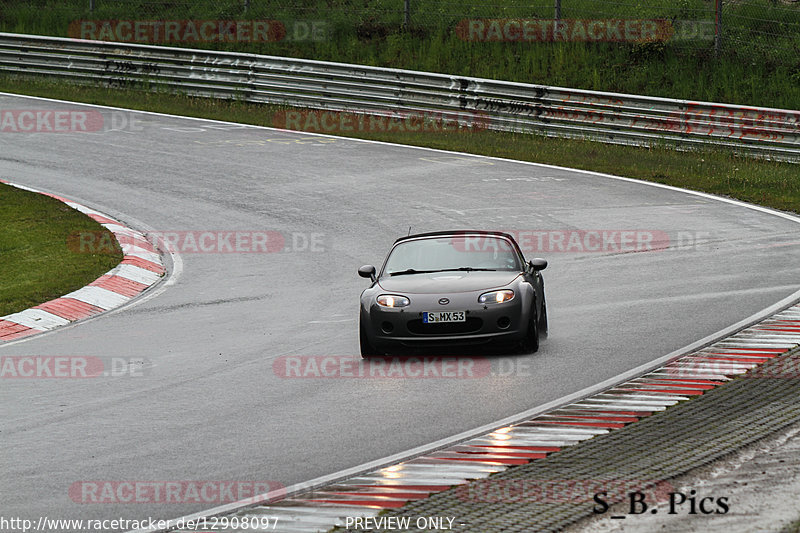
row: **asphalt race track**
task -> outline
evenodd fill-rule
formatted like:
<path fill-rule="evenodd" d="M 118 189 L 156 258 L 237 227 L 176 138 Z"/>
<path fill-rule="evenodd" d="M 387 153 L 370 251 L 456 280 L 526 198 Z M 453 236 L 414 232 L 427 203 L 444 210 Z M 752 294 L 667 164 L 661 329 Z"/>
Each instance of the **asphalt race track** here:
<path fill-rule="evenodd" d="M 181 269 L 156 296 L 80 324 L 0 348 L 0 355 L 79 355 L 146 359 L 145 375 L 87 379 L 2 379 L 0 488 L 4 515 L 28 518 L 172 518 L 215 506 L 191 503 L 100 504 L 75 502 L 68 489 L 79 481 L 255 480 L 293 484 L 348 468 L 489 423 L 572 393 L 680 348 L 760 311 L 800 288 L 800 241 L 796 224 L 772 214 L 664 188 L 573 171 L 406 147 L 161 116 L 125 113 L 141 123 L 98 133 L 0 133 L 0 178 L 59 194 L 115 216 L 141 231 L 277 231 L 285 237 L 285 249 L 272 253 L 179 253 Z M 357 300 L 366 283 L 355 271 L 364 263 L 380 264 L 394 239 L 407 233 L 410 225 L 415 232 L 460 228 L 515 230 L 632 230 L 669 238 L 670 249 L 629 253 L 581 250 L 537 252 L 551 263 L 545 274 L 551 335 L 536 355 L 494 357 L 492 375 L 476 378 L 415 379 L 285 378 L 273 372 L 273 361 L 286 355 L 358 357 Z M 1 109 L 78 109 L 82 106 L 0 95 Z"/>

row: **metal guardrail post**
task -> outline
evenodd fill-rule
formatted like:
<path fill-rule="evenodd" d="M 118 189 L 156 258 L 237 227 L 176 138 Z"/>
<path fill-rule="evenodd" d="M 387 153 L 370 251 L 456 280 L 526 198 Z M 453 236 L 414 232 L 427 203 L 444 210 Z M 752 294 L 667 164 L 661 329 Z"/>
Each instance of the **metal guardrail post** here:
<path fill-rule="evenodd" d="M 554 11 L 554 19 L 558 22 L 561 18 L 561 0 L 555 0 Z"/>
<path fill-rule="evenodd" d="M 408 29 L 410 26 L 410 0 L 404 0 L 404 28 Z"/>
<path fill-rule="evenodd" d="M 715 29 L 714 48 L 715 56 L 718 56 L 721 50 L 722 44 L 722 22 L 723 0 L 716 0 L 715 11 Z"/>

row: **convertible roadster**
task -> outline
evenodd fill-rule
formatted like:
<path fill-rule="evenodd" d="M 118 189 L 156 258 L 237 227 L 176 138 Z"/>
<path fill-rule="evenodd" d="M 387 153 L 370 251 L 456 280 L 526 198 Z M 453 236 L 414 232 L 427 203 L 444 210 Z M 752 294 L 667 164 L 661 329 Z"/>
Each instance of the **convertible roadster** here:
<path fill-rule="evenodd" d="M 361 266 L 358 275 L 371 279 L 371 285 L 361 294 L 360 313 L 360 349 L 362 357 L 380 355 L 399 349 L 491 344 L 534 352 L 539 349 L 539 338 L 547 335 L 547 312 L 543 279 L 540 271 L 546 268 L 548 262 L 538 258 L 527 262 L 512 235 L 500 232 L 459 230 L 411 235 L 396 240 L 379 272 L 373 265 Z"/>

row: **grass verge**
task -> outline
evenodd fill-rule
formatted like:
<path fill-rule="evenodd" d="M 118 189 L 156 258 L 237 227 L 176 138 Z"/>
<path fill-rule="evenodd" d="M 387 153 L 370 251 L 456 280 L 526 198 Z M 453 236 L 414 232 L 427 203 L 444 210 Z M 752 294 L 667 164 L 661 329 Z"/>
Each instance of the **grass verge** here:
<path fill-rule="evenodd" d="M 739 104 L 800 109 L 800 4 L 786 0 L 740 0 L 724 3 L 721 50 L 714 52 L 714 3 L 707 0 L 653 0 L 649 2 L 604 2 L 597 0 L 571 0 L 563 5 L 562 18 L 588 21 L 597 19 L 658 20 L 668 24 L 673 33 L 668 37 L 634 39 L 617 42 L 576 40 L 552 42 L 499 37 L 478 42 L 458 30 L 465 22 L 489 19 L 547 20 L 555 16 L 553 0 L 498 0 L 464 3 L 436 0 L 411 0 L 407 27 L 401 1 L 307 0 L 293 3 L 282 0 L 195 0 L 187 2 L 52 0 L 19 1 L 0 0 L 0 29 L 12 32 L 90 38 L 132 40 L 119 32 L 81 31 L 79 21 L 89 21 L 91 27 L 102 26 L 100 21 L 207 20 L 269 20 L 286 29 L 284 37 L 266 41 L 223 42 L 177 36 L 168 43 L 144 36 L 135 41 L 216 49 L 401 68 L 557 86 Z"/>
<path fill-rule="evenodd" d="M 786 211 L 800 212 L 800 165 L 773 162 L 734 155 L 724 150 L 681 152 L 666 148 L 640 148 L 610 145 L 588 141 L 553 139 L 535 135 L 479 131 L 416 132 L 415 131 L 336 132 L 340 135 L 480 154 L 603 172 L 657 182 L 730 197 Z M 71 85 L 39 79 L 20 80 L 0 77 L 0 91 L 196 117 L 267 126 L 273 126 L 278 112 L 287 108 L 228 100 L 217 100 L 159 93 Z"/>
<path fill-rule="evenodd" d="M 113 252 L 95 254 L 79 253 L 70 249 L 67 244 L 68 236 L 74 232 L 108 232 L 100 224 L 78 211 L 51 197 L 0 184 L 0 228 L 0 256 L 2 263 L 0 270 L 0 316 L 4 316 L 42 303 L 83 287 L 117 265 L 122 260 L 122 253 L 118 246 Z M 111 242 L 117 243 L 111 235 Z"/>

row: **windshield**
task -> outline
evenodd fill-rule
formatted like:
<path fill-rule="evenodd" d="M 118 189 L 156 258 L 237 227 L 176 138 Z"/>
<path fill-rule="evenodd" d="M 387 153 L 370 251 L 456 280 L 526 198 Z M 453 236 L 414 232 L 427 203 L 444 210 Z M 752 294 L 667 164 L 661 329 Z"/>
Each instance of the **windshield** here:
<path fill-rule="evenodd" d="M 479 235 L 419 239 L 400 243 L 392 251 L 385 264 L 383 273 L 388 275 L 409 274 L 425 272 L 436 272 L 444 270 L 493 270 L 522 271 L 521 260 L 511 243 L 502 237 Z"/>

